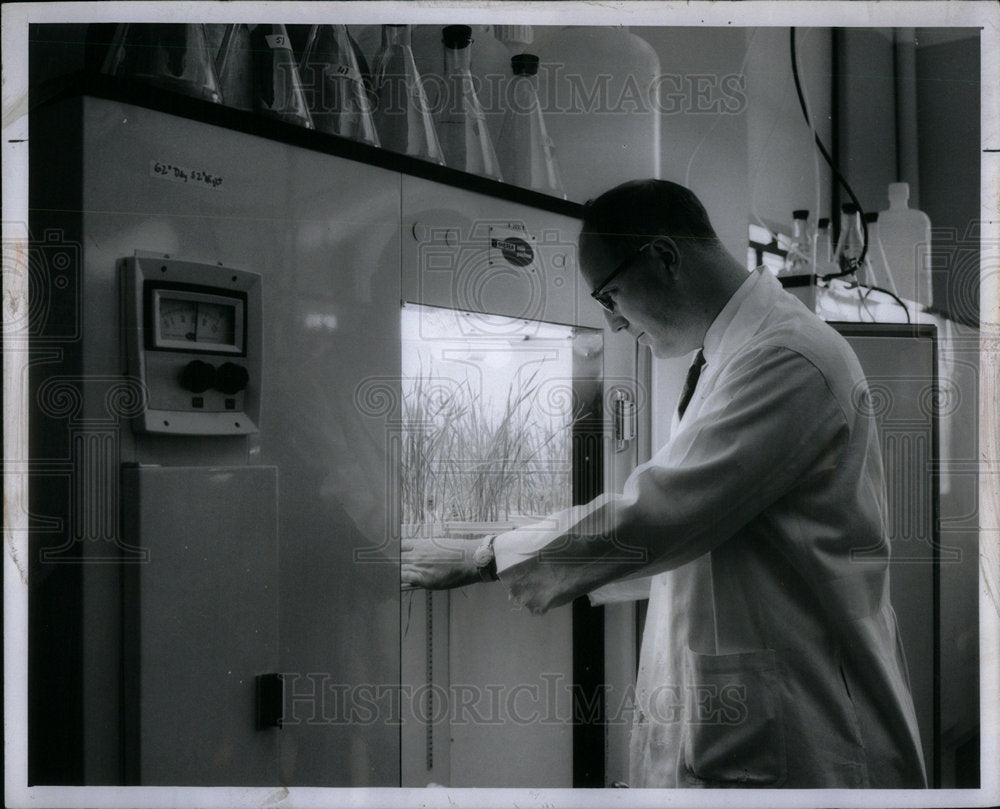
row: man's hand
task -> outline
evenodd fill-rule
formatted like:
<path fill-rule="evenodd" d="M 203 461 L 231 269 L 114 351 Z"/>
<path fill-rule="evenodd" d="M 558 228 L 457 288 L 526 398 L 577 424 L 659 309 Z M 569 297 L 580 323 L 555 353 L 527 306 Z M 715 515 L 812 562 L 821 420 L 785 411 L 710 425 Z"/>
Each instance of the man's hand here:
<path fill-rule="evenodd" d="M 473 560 L 473 555 L 481 540 L 443 538 L 431 538 L 403 539 L 401 545 L 401 583 L 427 589 L 450 589 L 480 582 L 481 578 Z"/>

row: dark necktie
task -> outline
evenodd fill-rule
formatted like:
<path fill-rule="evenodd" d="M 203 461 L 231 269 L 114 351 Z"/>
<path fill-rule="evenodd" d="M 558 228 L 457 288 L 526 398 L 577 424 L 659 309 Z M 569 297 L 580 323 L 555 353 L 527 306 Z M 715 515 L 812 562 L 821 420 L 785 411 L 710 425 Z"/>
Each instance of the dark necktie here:
<path fill-rule="evenodd" d="M 703 350 L 699 349 L 691 366 L 688 371 L 684 387 L 678 405 L 678 418 L 682 418 L 692 398 L 698 382 L 702 368 L 706 363 Z"/>

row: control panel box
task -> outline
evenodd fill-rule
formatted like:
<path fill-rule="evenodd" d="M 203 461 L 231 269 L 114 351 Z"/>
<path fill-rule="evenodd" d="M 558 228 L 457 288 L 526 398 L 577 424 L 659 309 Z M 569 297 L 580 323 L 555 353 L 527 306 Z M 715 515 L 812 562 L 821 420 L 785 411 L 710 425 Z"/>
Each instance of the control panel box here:
<path fill-rule="evenodd" d="M 258 432 L 262 354 L 261 313 L 261 275 L 243 270 L 173 259 L 167 256 L 137 251 L 135 255 L 118 261 L 122 287 L 123 323 L 127 373 L 140 381 L 144 394 L 144 406 L 132 425 L 137 432 L 185 435 L 238 435 Z"/>

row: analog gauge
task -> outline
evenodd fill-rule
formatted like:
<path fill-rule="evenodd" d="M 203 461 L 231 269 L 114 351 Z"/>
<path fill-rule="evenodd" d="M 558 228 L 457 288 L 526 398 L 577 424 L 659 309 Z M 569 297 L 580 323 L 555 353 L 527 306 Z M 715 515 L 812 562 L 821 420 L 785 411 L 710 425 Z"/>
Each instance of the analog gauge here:
<path fill-rule="evenodd" d="M 198 304 L 196 338 L 197 342 L 230 345 L 235 344 L 235 309 L 232 305 L 203 302 Z"/>
<path fill-rule="evenodd" d="M 159 330 L 161 339 L 175 341 L 195 341 L 197 334 L 197 320 L 198 304 L 191 300 L 165 298 L 160 300 L 159 313 Z"/>

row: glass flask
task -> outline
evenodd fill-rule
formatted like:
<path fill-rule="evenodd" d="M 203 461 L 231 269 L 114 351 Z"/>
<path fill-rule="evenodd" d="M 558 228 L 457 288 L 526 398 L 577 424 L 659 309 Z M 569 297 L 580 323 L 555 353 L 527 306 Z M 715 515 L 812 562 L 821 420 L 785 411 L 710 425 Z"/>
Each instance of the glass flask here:
<path fill-rule="evenodd" d="M 357 54 L 357 48 L 344 24 L 336 25 L 315 25 L 311 27 L 299 68 L 300 74 L 312 88 L 309 105 L 313 121 L 318 130 L 353 139 L 375 146 L 379 146 L 370 104 Z"/>
<path fill-rule="evenodd" d="M 538 96 L 536 84 L 539 58 L 531 54 L 519 54 L 510 59 L 514 75 L 507 95 L 509 102 L 497 146 L 501 169 L 506 182 L 562 198 L 566 195 L 561 179 L 553 143 L 548 133 Z"/>
<path fill-rule="evenodd" d="M 793 210 L 793 233 L 781 275 L 811 275 L 811 262 L 812 250 L 811 241 L 807 230 L 808 210 Z"/>
<path fill-rule="evenodd" d="M 460 170 L 498 180 L 502 179 L 500 167 L 490 136 L 485 114 L 477 96 L 471 72 L 471 27 L 463 25 L 445 26 L 442 32 L 442 42 L 444 46 L 445 96 L 439 104 L 440 112 L 437 119 L 438 129 L 446 164 Z"/>
<path fill-rule="evenodd" d="M 866 212 L 863 217 L 868 229 L 869 248 L 864 263 L 868 274 L 867 283 L 874 285 L 882 285 L 896 295 L 898 291 L 895 282 L 890 270 L 880 234 L 879 220 L 881 215 L 877 212 Z"/>
<path fill-rule="evenodd" d="M 818 220 L 817 229 L 817 253 L 816 257 L 817 265 L 817 269 L 816 274 L 821 276 L 833 271 L 832 266 L 832 247 L 830 233 L 830 219 L 825 217 Z"/>
<path fill-rule="evenodd" d="M 249 25 L 244 24 L 220 24 L 205 26 L 210 47 L 214 47 L 215 59 L 215 67 L 222 93 L 222 97 L 224 105 L 248 111 L 253 111 L 253 87 L 251 50 Z"/>
<path fill-rule="evenodd" d="M 383 25 L 381 51 L 376 61 L 373 84 L 376 97 L 375 124 L 382 147 L 397 152 L 441 164 L 445 162 L 435 129 L 431 113 L 410 46 L 410 31 L 408 25 Z"/>
<path fill-rule="evenodd" d="M 543 109 L 552 111 L 546 119 L 549 134 L 560 149 L 562 179 L 569 200 L 581 203 L 597 196 L 628 178 L 661 176 L 661 119 L 667 121 L 671 117 L 661 113 L 664 75 L 656 49 L 626 26 L 600 26 L 572 25 L 536 27 L 532 52 L 540 55 L 538 87 Z M 580 88 L 585 88 L 596 99 L 609 99 L 613 103 L 606 107 L 578 101 Z M 623 104 L 616 100 L 636 99 Z"/>
<path fill-rule="evenodd" d="M 842 203 L 841 210 L 840 230 L 834 260 L 839 268 L 839 272 L 860 271 L 859 261 L 863 247 L 864 240 L 858 208 L 853 202 Z"/>
<path fill-rule="evenodd" d="M 202 24 L 119 24 L 101 67 L 102 73 L 119 77 L 139 80 L 161 88 L 219 103 L 222 99 L 218 80 Z"/>
<path fill-rule="evenodd" d="M 314 125 L 307 106 L 290 40 L 284 25 L 258 24 L 251 29 L 251 48 L 253 68 L 253 98 L 255 110 L 267 116 L 312 129 Z"/>

